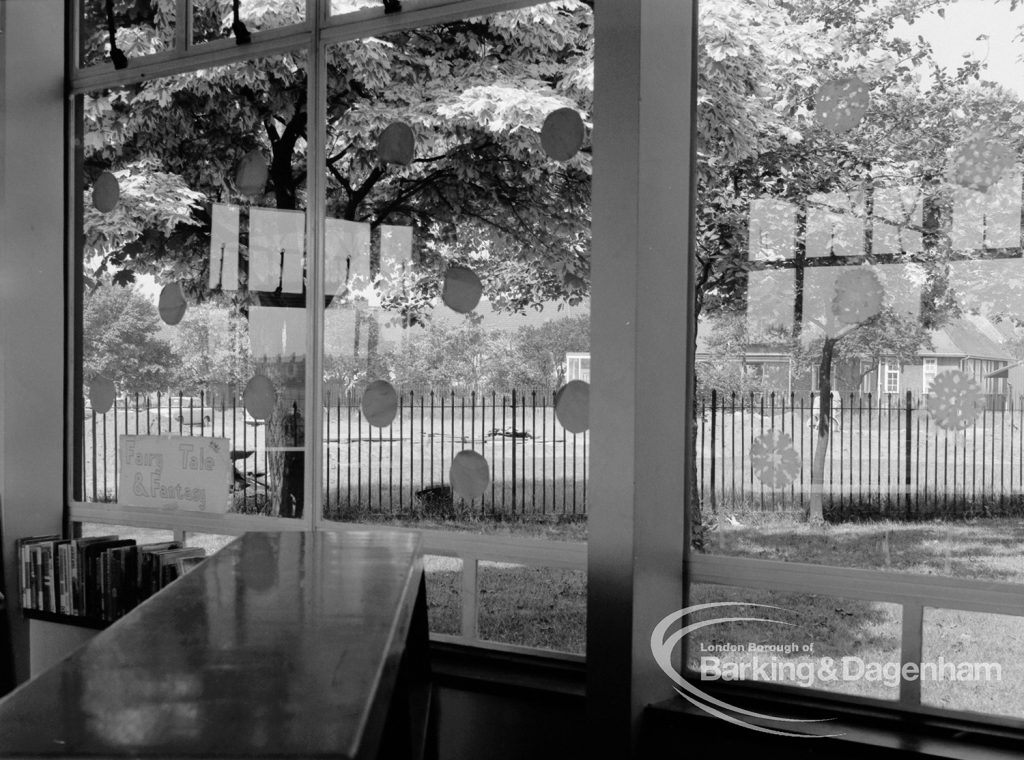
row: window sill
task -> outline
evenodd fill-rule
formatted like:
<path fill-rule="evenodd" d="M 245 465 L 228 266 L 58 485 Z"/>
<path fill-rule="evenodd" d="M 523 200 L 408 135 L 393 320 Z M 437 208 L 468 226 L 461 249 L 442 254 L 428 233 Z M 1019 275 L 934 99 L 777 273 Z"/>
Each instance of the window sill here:
<path fill-rule="evenodd" d="M 738 726 L 732 726 L 677 698 L 648 706 L 645 712 L 642 738 L 646 748 L 664 747 L 675 750 L 703 755 L 700 750 L 727 756 L 747 750 L 755 750 L 760 753 L 776 749 L 792 757 L 864 758 L 869 753 L 873 760 L 887 760 L 898 758 L 928 758 L 956 760 L 1004 760 L 1020 758 L 1024 737 L 1013 730 L 921 716 L 910 717 L 875 711 L 851 709 L 847 706 L 830 708 L 831 713 L 806 701 L 786 703 L 785 714 L 790 717 L 827 719 L 841 713 L 832 721 L 810 724 L 788 724 L 750 719 L 751 723 L 771 730 L 802 734 L 799 738 L 775 735 Z M 780 700 L 753 699 L 730 696 L 729 703 L 771 714 L 780 712 Z M 838 734 L 842 736 L 804 740 L 820 734 Z"/>
<path fill-rule="evenodd" d="M 430 642 L 430 657 L 433 680 L 437 684 L 454 688 L 491 693 L 511 693 L 538 692 L 580 699 L 585 697 L 586 665 L 582 663 L 516 653 L 498 652 L 477 647 L 434 641 Z"/>

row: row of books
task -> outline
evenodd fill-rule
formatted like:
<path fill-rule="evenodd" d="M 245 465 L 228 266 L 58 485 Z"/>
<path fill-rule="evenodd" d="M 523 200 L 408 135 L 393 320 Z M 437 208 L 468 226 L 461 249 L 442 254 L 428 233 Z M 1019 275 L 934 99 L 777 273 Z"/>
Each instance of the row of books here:
<path fill-rule="evenodd" d="M 187 572 L 206 557 L 203 548 L 186 548 L 179 541 L 138 545 L 134 539 L 122 539 L 113 535 L 73 539 L 65 539 L 52 535 L 23 538 L 16 541 L 16 549 L 19 560 L 19 578 L 22 608 L 72 616 L 78 616 L 110 621 L 119 618 L 151 595 Z"/>

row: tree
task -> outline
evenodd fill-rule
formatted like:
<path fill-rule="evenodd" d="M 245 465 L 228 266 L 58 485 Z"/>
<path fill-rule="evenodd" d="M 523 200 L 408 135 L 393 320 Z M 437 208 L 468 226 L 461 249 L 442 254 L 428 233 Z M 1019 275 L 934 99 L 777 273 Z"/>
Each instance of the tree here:
<path fill-rule="evenodd" d="M 83 312 L 83 374 L 87 382 L 96 375 L 103 375 L 114 381 L 121 394 L 148 393 L 167 388 L 173 373 L 174 360 L 170 344 L 159 336 L 161 323 L 156 309 L 148 298 L 135 288 L 102 283 L 85 294 Z"/>
<path fill-rule="evenodd" d="M 176 359 L 175 383 L 181 390 L 196 390 L 218 386 L 228 393 L 238 393 L 251 376 L 252 361 L 249 350 L 249 344 L 241 318 L 230 309 L 207 302 L 189 307 L 184 317 L 171 334 L 170 343 Z"/>
<path fill-rule="evenodd" d="M 556 390 L 566 382 L 566 354 L 570 352 L 590 352 L 590 322 L 589 313 L 551 320 L 538 325 L 524 325 L 505 336 L 500 347 L 489 360 L 493 378 L 492 383 L 498 391 L 504 391 L 512 388 L 551 391 Z"/>

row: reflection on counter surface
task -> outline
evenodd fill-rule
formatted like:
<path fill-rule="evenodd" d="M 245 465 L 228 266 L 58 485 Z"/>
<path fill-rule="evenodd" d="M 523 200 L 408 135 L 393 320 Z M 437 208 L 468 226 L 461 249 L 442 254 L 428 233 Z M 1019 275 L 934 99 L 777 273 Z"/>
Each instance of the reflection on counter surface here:
<path fill-rule="evenodd" d="M 417 652 L 427 643 L 419 535 L 400 531 L 350 531 L 335 533 L 249 533 L 229 545 L 175 584 L 96 637 L 66 660 L 0 702 L 1 754 L 99 755 L 158 754 L 162 756 L 239 755 L 354 757 L 379 739 L 396 681 L 407 639 L 422 638 L 409 652 Z"/>

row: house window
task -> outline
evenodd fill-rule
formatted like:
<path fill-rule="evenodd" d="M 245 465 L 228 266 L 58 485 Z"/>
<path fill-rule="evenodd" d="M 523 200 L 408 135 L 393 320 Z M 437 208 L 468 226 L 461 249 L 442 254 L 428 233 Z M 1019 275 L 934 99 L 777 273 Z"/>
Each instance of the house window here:
<path fill-rule="evenodd" d="M 586 382 L 590 382 L 590 355 L 581 353 L 568 353 L 566 356 L 566 381 L 581 380 Z"/>
<path fill-rule="evenodd" d="M 936 376 L 938 367 L 936 358 L 924 357 L 922 360 L 922 393 L 930 393 L 932 383 Z"/>
<path fill-rule="evenodd" d="M 1024 263 L 1021 259 L 1021 149 L 1013 129 L 994 126 L 969 85 L 935 56 L 964 53 L 972 62 L 978 30 L 969 31 L 953 4 L 908 22 L 894 5 L 877 17 L 863 2 L 841 19 L 823 6 L 738 2 L 701 4 L 698 52 L 698 181 L 695 298 L 700 322 L 729 333 L 744 350 L 787 352 L 817 376 L 791 394 L 778 387 L 755 393 L 734 392 L 735 380 L 721 376 L 714 410 L 705 391 L 698 400 L 690 520 L 694 532 L 689 603 L 769 604 L 786 609 L 787 633 L 749 622 L 705 626 L 688 635 L 693 679 L 708 681 L 725 662 L 739 673 L 762 659 L 744 642 L 767 641 L 879 662 L 949 660 L 954 646 L 947 624 L 958 619 L 995 655 L 1000 627 L 1024 625 L 1000 600 L 1024 589 L 1024 571 L 1002 574 L 997 595 L 984 593 L 985 563 L 999 564 L 1010 523 L 987 517 L 980 537 L 956 518 L 975 512 L 979 493 L 994 504 L 1016 499 L 1004 453 L 1016 444 L 1017 422 L 984 409 L 981 361 L 972 359 L 963 374 L 924 358 L 921 388 L 931 396 L 920 403 L 901 394 L 901 370 L 924 352 L 937 352 L 963 336 L 944 297 L 994 322 L 1017 318 Z M 977 712 L 992 720 L 1019 717 L 1024 685 L 990 684 L 1003 695 L 979 703 L 964 685 L 923 684 L 900 678 L 889 684 L 846 681 L 799 683 L 832 694 L 870 698 L 896 709 Z M 943 108 L 963 115 L 956 127 L 913 117 L 931 110 L 940 89 Z M 992 83 L 1000 107 L 1024 120 L 1024 100 Z M 1024 12 L 1007 10 L 985 17 L 993 34 L 1005 23 L 1016 29 Z M 832 42 L 848 34 L 865 60 L 888 62 L 880 67 L 850 65 L 853 49 Z M 955 560 L 968 543 L 989 559 L 966 567 Z M 716 609 L 696 611 L 686 625 L 719 617 Z M 935 532 L 917 533 L 925 517 L 943 520 Z M 743 82 L 758 81 L 758 93 L 736 98 Z M 847 400 L 846 389 L 862 388 L 868 367 L 868 392 Z M 796 574 L 788 575 L 792 562 L 821 567 Z M 825 390 L 844 390 L 841 409 Z M 722 616 L 750 612 L 739 606 L 721 610 Z M 776 687 L 797 686 L 795 678 L 780 677 Z M 1012 81 L 1024 81 L 1024 69 L 1018 61 Z M 987 163 L 975 159 L 990 152 L 1002 157 Z M 993 252 L 997 238 L 1010 253 Z"/>
<path fill-rule="evenodd" d="M 887 394 L 894 394 L 899 392 L 900 368 L 899 364 L 888 361 L 883 362 L 884 369 L 883 373 L 884 383 L 883 392 Z"/>

